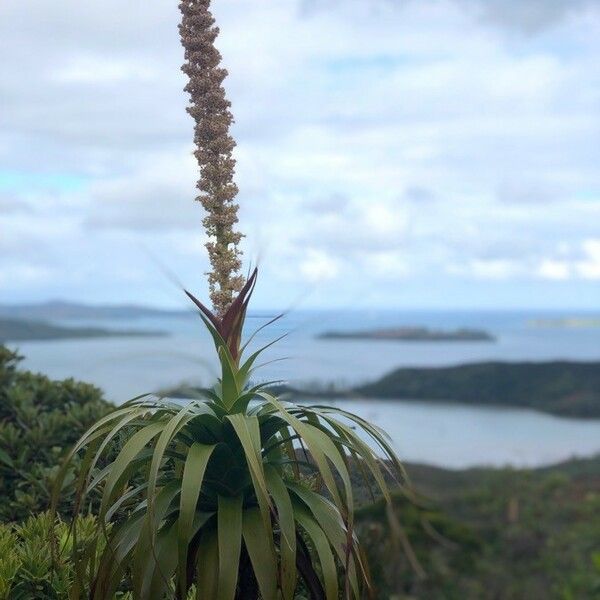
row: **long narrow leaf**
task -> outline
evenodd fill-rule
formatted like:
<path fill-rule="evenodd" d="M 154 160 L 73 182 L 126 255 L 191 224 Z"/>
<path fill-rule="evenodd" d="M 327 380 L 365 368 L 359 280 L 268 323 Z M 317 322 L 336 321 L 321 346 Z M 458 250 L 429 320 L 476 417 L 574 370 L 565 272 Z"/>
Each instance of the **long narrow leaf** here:
<path fill-rule="evenodd" d="M 296 570 L 296 531 L 294 519 L 294 512 L 291 500 L 285 484 L 275 468 L 267 465 L 265 472 L 268 486 L 275 503 L 280 531 L 281 575 L 282 593 L 285 600 L 293 600 L 296 584 L 297 575 Z"/>
<path fill-rule="evenodd" d="M 259 587 L 261 595 L 263 600 L 276 600 L 277 594 L 277 575 L 275 558 L 268 541 L 272 534 L 265 527 L 262 517 L 258 508 L 252 508 L 244 511 L 243 518 L 243 537 L 253 568 Z"/>
<path fill-rule="evenodd" d="M 238 576 L 242 536 L 242 509 L 243 497 L 239 495 L 232 497 L 219 496 L 218 503 L 218 524 L 219 570 L 219 600 L 233 600 L 235 595 Z"/>
<path fill-rule="evenodd" d="M 208 463 L 215 446 L 196 443 L 189 449 L 183 473 L 181 485 L 180 508 L 178 531 L 179 583 L 182 596 L 187 590 L 187 567 L 188 547 L 190 540 L 190 529 L 196 513 L 196 508 Z"/>

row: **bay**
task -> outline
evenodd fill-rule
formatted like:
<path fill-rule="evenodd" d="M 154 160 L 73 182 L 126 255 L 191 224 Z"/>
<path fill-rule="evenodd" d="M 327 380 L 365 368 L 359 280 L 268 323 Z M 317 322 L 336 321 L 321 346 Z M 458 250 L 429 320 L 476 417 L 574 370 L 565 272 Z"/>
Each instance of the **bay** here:
<path fill-rule="evenodd" d="M 252 346 L 256 348 L 281 335 L 287 336 L 265 353 L 264 360 L 267 364 L 257 373 L 256 380 L 283 380 L 295 386 L 354 385 L 375 379 L 395 368 L 406 366 L 446 366 L 487 360 L 534 361 L 561 359 L 580 360 L 600 360 L 600 327 L 587 326 L 597 315 L 562 312 L 519 311 L 294 311 L 259 333 Z M 348 408 L 379 423 L 390 432 L 401 456 L 407 460 L 458 468 L 479 465 L 537 466 L 567 459 L 575 455 L 588 456 L 600 452 L 600 420 L 564 419 L 526 410 L 403 401 L 347 400 Z M 171 333 L 168 337 L 136 338 L 132 337 L 64 340 L 20 343 L 18 347 L 26 358 L 23 366 L 58 379 L 72 377 L 98 385 L 117 404 L 141 393 L 154 392 L 181 384 L 210 385 L 218 373 L 212 345 L 198 317 L 191 316 L 127 320 L 93 320 L 60 322 L 64 325 L 94 325 L 108 328 L 161 330 Z M 419 326 L 444 329 L 471 328 L 484 329 L 497 337 L 496 342 L 418 342 L 316 339 L 322 331 L 386 328 L 401 326 Z M 250 314 L 246 330 L 247 335 L 266 322 L 275 312 Z M 565 317 L 581 317 L 582 327 L 539 326 Z"/>

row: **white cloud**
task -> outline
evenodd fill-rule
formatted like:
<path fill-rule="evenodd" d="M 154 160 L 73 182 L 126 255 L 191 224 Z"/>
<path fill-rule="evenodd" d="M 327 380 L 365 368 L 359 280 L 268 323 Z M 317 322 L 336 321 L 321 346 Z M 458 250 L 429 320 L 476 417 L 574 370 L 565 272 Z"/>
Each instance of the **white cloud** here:
<path fill-rule="evenodd" d="M 51 72 L 50 77 L 59 83 L 76 84 L 100 84 L 133 83 L 155 79 L 157 74 L 147 63 L 121 60 L 108 60 L 97 56 L 83 57 L 79 56 L 70 60 L 64 65 Z"/>
<path fill-rule="evenodd" d="M 407 297 L 422 279 L 451 282 L 470 294 L 473 281 L 506 286 L 518 294 L 524 282 L 561 286 L 592 286 L 598 280 L 597 224 L 600 219 L 600 117 L 597 110 L 600 9 L 596 1 L 436 0 L 413 1 L 359 0 L 278 3 L 252 0 L 212 0 L 221 31 L 218 43 L 230 74 L 226 84 L 235 115 L 242 229 L 249 258 L 263 256 L 264 302 L 295 295 L 302 285 L 329 281 L 328 303 L 337 304 L 367 288 L 378 291 L 373 303 L 395 297 L 400 277 Z M 155 274 L 136 247 L 155 249 L 185 280 L 197 280 L 206 269 L 200 207 L 194 202 L 196 169 L 191 157 L 192 121 L 185 112 L 176 2 L 123 3 L 116 0 L 4 0 L 0 5 L 0 90 L 3 100 L 0 122 L 0 269 L 7 272 L 9 265 L 49 268 L 57 280 L 51 285 L 19 284 L 19 275 L 4 285 L 0 300 L 24 288 L 37 295 L 101 293 L 108 299 L 125 292 L 128 268 L 150 291 Z M 4 171 L 36 176 L 44 172 L 82 179 L 77 189 L 33 189 L 33 185 L 2 193 Z M 525 299 L 528 303 L 547 302 L 547 293 Z"/>
<path fill-rule="evenodd" d="M 538 272 L 540 277 L 547 279 L 561 281 L 569 279 L 571 275 L 571 268 L 568 262 L 556 260 L 546 259 L 540 264 Z"/>
<path fill-rule="evenodd" d="M 338 261 L 324 252 L 314 249 L 308 249 L 305 253 L 305 257 L 300 264 L 300 271 L 309 283 L 318 283 L 334 279 L 340 272 L 340 267 Z"/>
<path fill-rule="evenodd" d="M 583 248 L 585 252 L 585 258 L 577 263 L 576 268 L 581 277 L 591 280 L 600 280 L 600 239 L 592 239 L 584 241 Z"/>

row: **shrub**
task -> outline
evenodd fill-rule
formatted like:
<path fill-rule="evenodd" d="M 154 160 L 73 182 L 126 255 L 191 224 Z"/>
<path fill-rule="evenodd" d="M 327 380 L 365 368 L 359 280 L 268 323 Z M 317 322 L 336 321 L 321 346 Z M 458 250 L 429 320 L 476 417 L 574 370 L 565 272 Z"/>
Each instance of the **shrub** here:
<path fill-rule="evenodd" d="M 0 522 L 23 520 L 31 514 L 46 510 L 50 507 L 53 481 L 66 450 L 70 448 L 90 425 L 109 412 L 111 405 L 102 399 L 101 392 L 94 386 L 69 379 L 60 382 L 52 381 L 44 376 L 16 369 L 22 357 L 4 346 L 0 346 L 0 498 Z M 71 512 L 72 496 L 65 489 L 59 509 L 62 513 Z M 66 478 L 67 487 L 71 481 L 77 465 L 73 463 L 71 471 Z"/>
<path fill-rule="evenodd" d="M 202 600 L 257 599 L 294 598 L 299 579 L 313 598 L 339 598 L 338 573 L 345 573 L 342 587 L 345 598 L 361 598 L 361 588 L 370 589 L 368 570 L 354 528 L 354 498 L 350 466 L 364 472 L 379 486 L 389 507 L 391 500 L 378 458 L 353 428 L 358 428 L 379 447 L 396 474 L 402 469 L 384 433 L 358 417 L 336 408 L 297 405 L 279 400 L 269 393 L 267 385 L 251 386 L 248 382 L 262 348 L 243 360 L 240 339 L 247 305 L 256 277 L 256 270 L 226 313 L 220 319 L 192 297 L 200 309 L 202 319 L 212 335 L 221 365 L 221 378 L 203 397 L 183 404 L 150 396 L 130 401 L 96 423 L 73 449 L 72 457 L 82 453 L 81 506 L 84 511 L 89 494 L 101 488 L 100 520 L 107 526 L 114 522 L 115 511 L 128 510 L 128 517 L 116 524 L 99 566 L 90 597 L 98 600 L 112 597 L 130 571 L 134 598 L 185 597 L 194 583 Z M 114 438 L 125 430 L 128 436 L 119 453 L 101 469 L 96 467 Z M 313 475 L 310 486 L 300 468 L 308 469 Z M 295 443 L 307 450 L 299 456 Z"/>
<path fill-rule="evenodd" d="M 0 600 L 65 600 L 79 596 L 82 590 L 89 589 L 90 579 L 93 573 L 93 562 L 97 551 L 102 549 L 102 538 L 96 535 L 97 520 L 92 516 L 78 518 L 77 528 L 78 536 L 76 541 L 69 526 L 60 520 L 56 520 L 47 512 L 29 518 L 19 525 L 13 524 L 0 525 Z"/>

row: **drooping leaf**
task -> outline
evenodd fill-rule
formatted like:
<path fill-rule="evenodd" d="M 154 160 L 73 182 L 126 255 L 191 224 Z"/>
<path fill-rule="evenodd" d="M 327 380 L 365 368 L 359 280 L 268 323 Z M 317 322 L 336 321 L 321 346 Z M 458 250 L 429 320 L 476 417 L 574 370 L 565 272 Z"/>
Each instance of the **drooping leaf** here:
<path fill-rule="evenodd" d="M 243 499 L 241 495 L 231 497 L 219 496 L 218 505 L 218 536 L 219 558 L 219 582 L 218 587 L 220 600 L 233 600 L 235 595 L 238 575 L 242 536 L 242 509 Z"/>
<path fill-rule="evenodd" d="M 275 503 L 280 531 L 281 577 L 282 591 L 284 600 L 293 600 L 296 584 L 297 575 L 296 570 L 296 531 L 293 506 L 286 486 L 276 469 L 271 466 L 266 466 L 265 471 L 268 487 Z"/>
<path fill-rule="evenodd" d="M 297 507 L 294 513 L 296 520 L 305 531 L 311 539 L 318 555 L 325 584 L 326 596 L 327 600 L 337 600 L 339 595 L 338 590 L 338 581 L 336 564 L 327 538 L 317 522 L 309 513 L 300 507 Z"/>
<path fill-rule="evenodd" d="M 184 469 L 181 483 L 180 510 L 178 522 L 178 549 L 179 571 L 179 584 L 181 593 L 184 594 L 187 590 L 187 577 L 188 547 L 191 537 L 190 531 L 197 509 L 197 505 L 207 465 L 215 447 L 214 445 L 204 445 L 196 443 L 190 447 Z"/>
<path fill-rule="evenodd" d="M 258 508 L 245 509 L 243 516 L 243 537 L 259 587 L 261 595 L 263 600 L 276 600 L 277 594 L 277 573 L 275 557 L 268 541 L 272 534 L 266 527 Z"/>
<path fill-rule="evenodd" d="M 217 532 L 214 530 L 209 530 L 201 535 L 197 554 L 196 565 L 196 600 L 219 600 L 218 595 L 218 578 L 219 568 L 218 545 Z"/>

